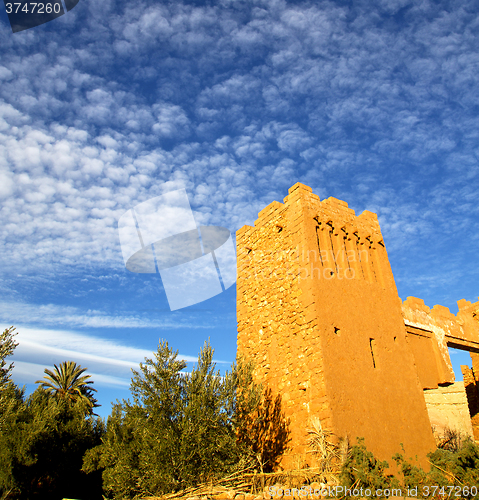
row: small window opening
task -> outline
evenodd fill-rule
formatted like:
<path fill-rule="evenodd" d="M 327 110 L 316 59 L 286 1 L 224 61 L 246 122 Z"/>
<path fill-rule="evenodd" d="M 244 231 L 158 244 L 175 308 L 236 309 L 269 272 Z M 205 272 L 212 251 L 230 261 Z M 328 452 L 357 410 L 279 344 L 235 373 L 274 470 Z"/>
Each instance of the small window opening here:
<path fill-rule="evenodd" d="M 373 368 L 377 368 L 377 345 L 375 340 L 371 338 L 369 339 L 370 343 L 370 349 L 372 358 Z"/>

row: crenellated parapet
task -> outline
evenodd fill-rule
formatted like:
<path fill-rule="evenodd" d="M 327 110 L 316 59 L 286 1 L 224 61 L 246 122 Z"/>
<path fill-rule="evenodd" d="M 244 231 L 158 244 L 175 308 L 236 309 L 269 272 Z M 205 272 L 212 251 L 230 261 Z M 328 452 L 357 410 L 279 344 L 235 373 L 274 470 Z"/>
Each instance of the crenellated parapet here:
<path fill-rule="evenodd" d="M 431 309 L 425 305 L 423 300 L 409 296 L 402 305 L 402 309 L 409 343 L 414 356 L 419 378 L 426 395 L 431 422 L 438 427 L 453 427 L 451 420 L 455 422 L 457 429 L 479 441 L 479 324 L 477 312 L 479 308 L 479 302 L 472 303 L 463 299 L 458 301 L 459 312 L 455 315 L 446 307 L 437 304 Z M 473 367 L 461 366 L 464 381 L 453 384 L 454 377 L 448 347 L 469 351 Z M 468 404 L 467 410 L 462 411 L 456 397 L 447 403 L 447 397 L 454 392 L 449 386 L 463 387 L 464 397 Z M 434 397 L 440 399 L 442 407 L 435 403 Z M 461 411 L 467 415 L 460 420 Z"/>
<path fill-rule="evenodd" d="M 455 379 L 453 370 L 449 355 L 446 335 L 453 333 L 457 333 L 459 328 L 455 316 L 444 306 L 435 306 L 432 310 L 425 305 L 423 300 L 415 297 L 408 297 L 402 305 L 402 310 L 409 342 L 414 356 L 419 377 L 423 389 L 432 389 L 445 384 L 453 383 Z"/>
<path fill-rule="evenodd" d="M 451 347 L 465 348 L 464 347 L 473 352 L 479 353 L 479 301 L 474 303 L 462 299 L 457 302 L 459 310 L 457 316 L 457 322 L 460 327 L 460 334 L 450 338 Z M 456 343 L 453 347 L 452 343 Z"/>
<path fill-rule="evenodd" d="M 448 347 L 466 350 L 472 353 L 479 353 L 479 321 L 477 321 L 477 310 L 479 306 L 479 302 L 472 303 L 463 299 L 458 302 L 459 310 L 456 316 L 446 307 L 437 304 L 431 309 L 425 305 L 423 300 L 413 297 L 408 297 L 402 305 L 402 310 L 409 341 L 414 353 L 419 375 L 423 388 L 431 389 L 454 382 L 454 374 L 449 356 Z"/>

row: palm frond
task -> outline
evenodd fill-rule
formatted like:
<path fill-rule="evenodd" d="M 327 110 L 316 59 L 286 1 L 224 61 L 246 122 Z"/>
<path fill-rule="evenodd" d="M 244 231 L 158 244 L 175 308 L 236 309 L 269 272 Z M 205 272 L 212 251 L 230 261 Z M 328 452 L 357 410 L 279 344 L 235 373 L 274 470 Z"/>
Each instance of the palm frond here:
<path fill-rule="evenodd" d="M 54 396 L 74 402 L 78 400 L 82 400 L 87 403 L 90 409 L 90 413 L 93 408 L 98 407 L 97 400 L 92 396 L 96 389 L 90 386 L 93 382 L 90 375 L 82 375 L 88 368 L 83 368 L 72 361 L 64 361 L 58 366 L 54 363 L 54 370 L 46 369 L 44 371 L 45 375 L 43 379 L 36 381 L 45 391 Z"/>
<path fill-rule="evenodd" d="M 313 454 L 317 460 L 319 472 L 326 479 L 330 476 L 338 473 L 341 460 L 340 446 L 336 443 L 334 434 L 329 430 L 322 427 L 320 419 L 314 416 L 311 421 L 311 427 L 307 429 L 308 435 L 309 452 Z"/>

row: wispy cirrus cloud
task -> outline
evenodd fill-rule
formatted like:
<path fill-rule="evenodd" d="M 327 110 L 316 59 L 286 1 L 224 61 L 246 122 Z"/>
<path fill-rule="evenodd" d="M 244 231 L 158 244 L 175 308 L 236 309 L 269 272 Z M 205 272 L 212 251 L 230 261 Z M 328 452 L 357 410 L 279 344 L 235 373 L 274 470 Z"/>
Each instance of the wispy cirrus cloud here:
<path fill-rule="evenodd" d="M 10 302 L 2 301 L 0 305 L 0 320 L 13 323 L 17 325 L 21 323 L 44 325 L 50 325 L 56 327 L 67 325 L 80 328 L 105 328 L 109 329 L 122 328 L 154 328 L 167 329 L 188 328 L 192 329 L 199 328 L 205 328 L 205 325 L 185 321 L 180 318 L 171 319 L 151 318 L 148 313 L 132 314 L 109 314 L 100 309 L 96 310 L 92 309 L 86 310 L 72 306 L 63 306 L 52 304 L 40 305 L 22 302 Z M 22 321 L 18 318 L 27 318 Z"/>
<path fill-rule="evenodd" d="M 39 363 L 20 361 L 15 358 L 14 363 L 13 375 L 17 384 L 32 384 L 46 376 L 44 372 L 45 368 L 52 369 L 55 367 L 51 366 L 47 366 Z M 125 389 L 130 386 L 130 380 L 127 373 L 125 376 L 115 376 L 94 372 L 88 370 L 84 375 L 90 375 L 93 382 L 94 380 L 95 387 L 113 387 Z M 131 368 L 138 368 L 137 364 L 132 364 Z"/>
<path fill-rule="evenodd" d="M 96 383 L 105 386 L 114 386 L 127 387 L 132 374 L 131 369 L 139 370 L 139 362 L 144 362 L 145 358 L 154 358 L 153 353 L 146 349 L 142 349 L 113 339 L 109 339 L 68 330 L 59 330 L 39 329 L 24 327 L 20 325 L 15 340 L 18 344 L 11 359 L 14 363 L 13 377 L 17 383 L 33 383 L 43 377 L 45 368 L 52 369 L 54 364 L 58 364 L 64 361 L 72 360 L 84 367 L 88 367 L 88 372 Z M 197 363 L 198 357 L 179 353 L 177 358 L 190 363 Z M 228 362 L 216 360 L 220 364 L 228 364 Z"/>

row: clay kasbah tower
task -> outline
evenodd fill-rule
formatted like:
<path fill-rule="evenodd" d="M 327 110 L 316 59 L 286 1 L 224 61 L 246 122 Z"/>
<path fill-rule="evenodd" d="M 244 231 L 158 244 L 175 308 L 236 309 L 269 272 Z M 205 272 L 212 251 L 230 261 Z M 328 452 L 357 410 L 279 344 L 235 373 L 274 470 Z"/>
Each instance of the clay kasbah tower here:
<path fill-rule="evenodd" d="M 430 309 L 419 299 L 410 298 L 403 303 L 399 297 L 376 214 L 366 211 L 358 216 L 345 202 L 332 198 L 321 201 L 308 186 L 298 183 L 291 188 L 283 204 L 275 201 L 261 211 L 254 227 L 245 226 L 237 232 L 238 275 L 237 284 L 238 356 L 254 361 L 256 380 L 281 396 L 283 409 L 290 422 L 290 442 L 281 462 L 282 469 L 311 465 L 307 432 L 313 418 L 319 418 L 323 429 L 329 429 L 338 438 L 347 436 L 353 445 L 358 437 L 364 437 L 366 446 L 378 458 L 392 463 L 391 457 L 399 452 L 428 468 L 426 455 L 436 447 L 431 422 L 444 427 L 455 424 L 470 435 L 474 432 L 463 382 L 456 387 L 447 349 L 448 344 L 479 353 L 479 303 L 461 302 L 462 308 L 457 317 L 441 306 Z M 440 407 L 434 403 L 437 394 L 452 404 Z M 471 391 L 477 392 L 475 371 L 470 370 Z"/>

